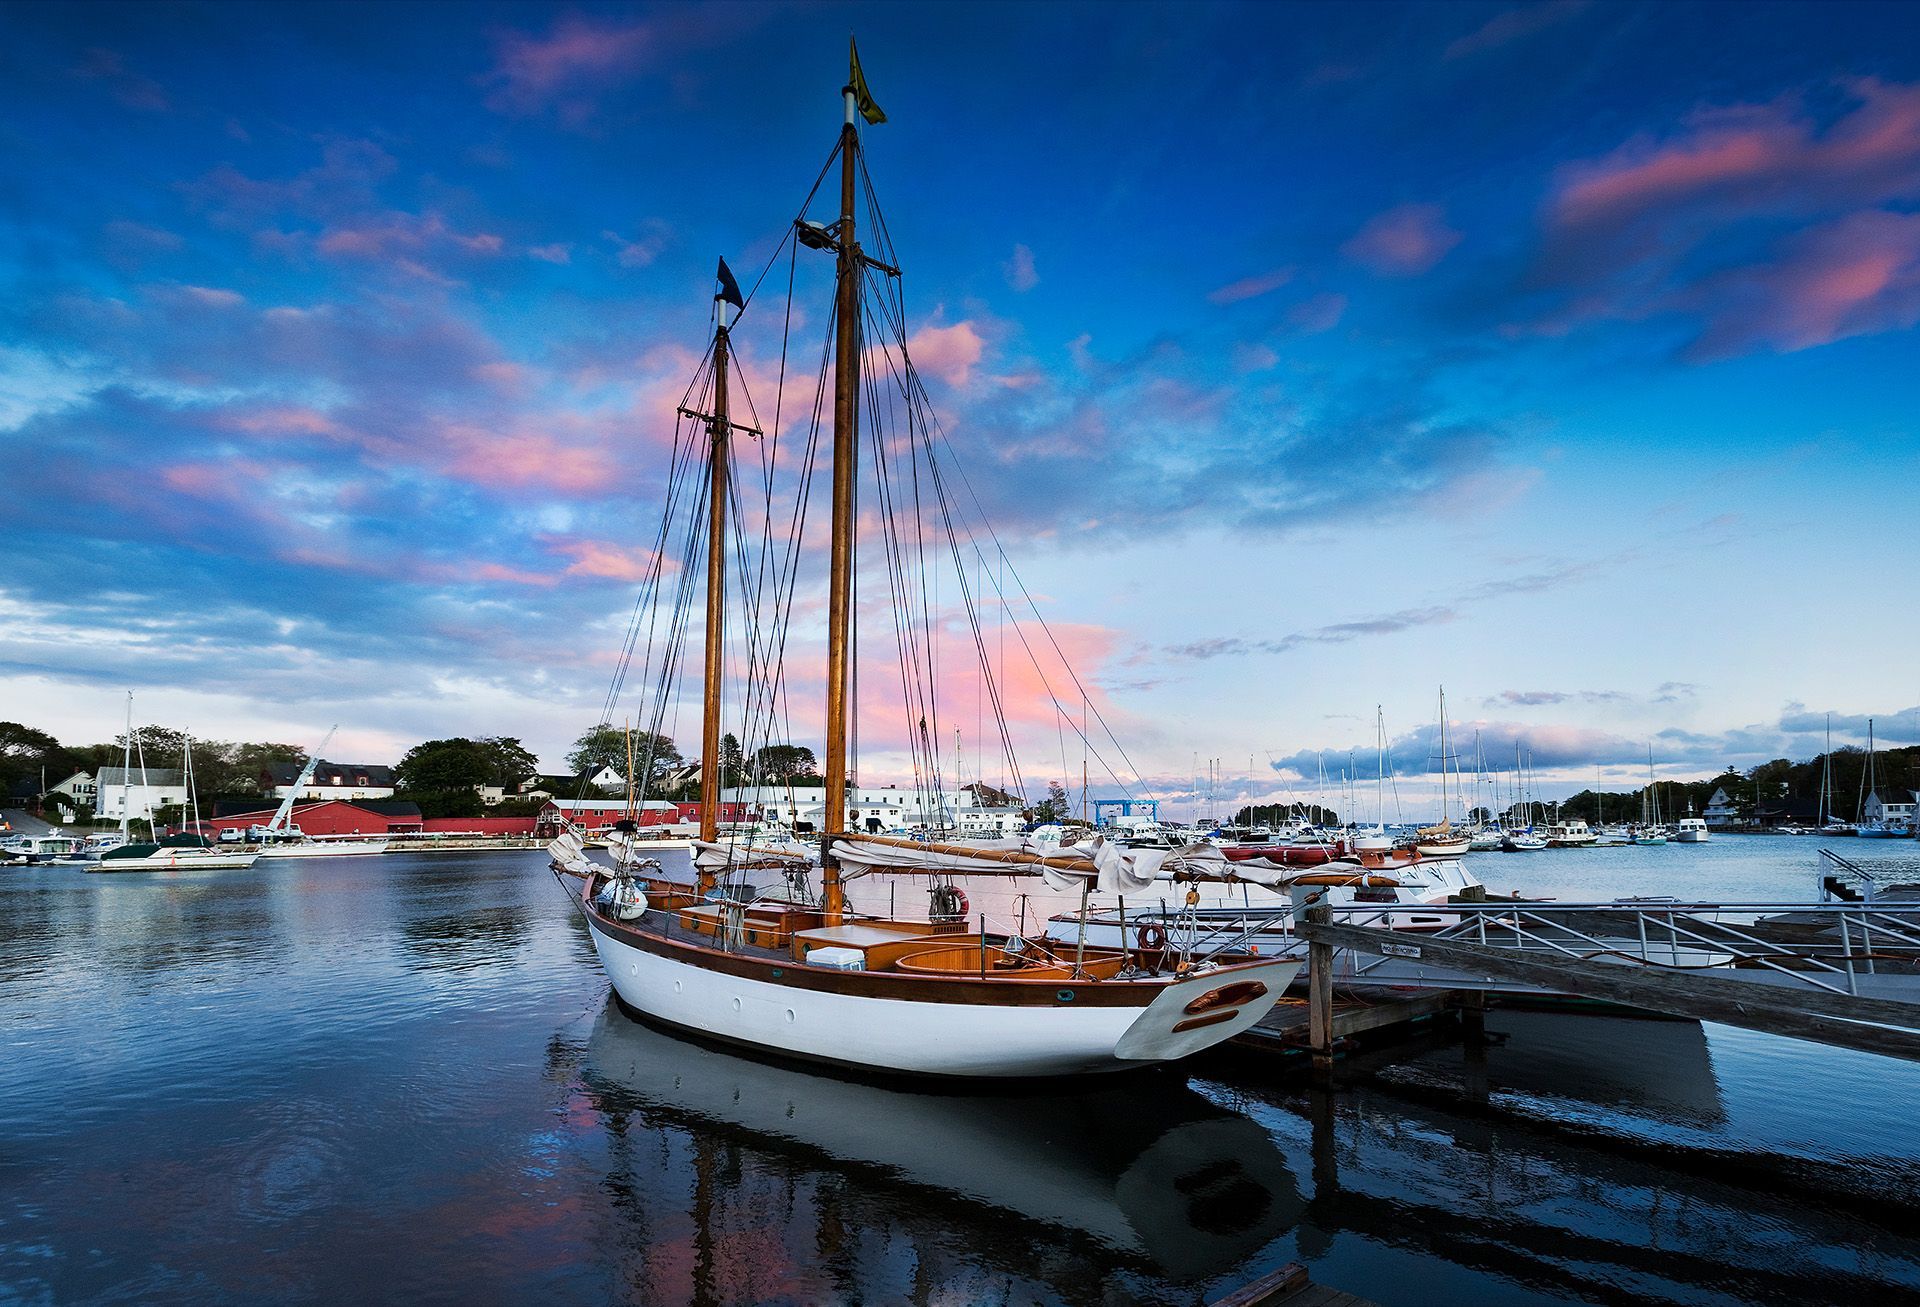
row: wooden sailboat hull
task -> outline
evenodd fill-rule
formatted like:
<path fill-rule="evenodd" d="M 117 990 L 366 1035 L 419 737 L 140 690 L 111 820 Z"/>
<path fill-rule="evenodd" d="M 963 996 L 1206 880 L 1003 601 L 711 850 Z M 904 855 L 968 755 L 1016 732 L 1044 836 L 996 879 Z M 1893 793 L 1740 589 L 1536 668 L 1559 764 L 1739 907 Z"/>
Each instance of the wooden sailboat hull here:
<path fill-rule="evenodd" d="M 890 1073 L 969 1078 L 1049 1077 L 1118 1071 L 1184 1057 L 1238 1034 L 1268 1012 L 1298 971 L 1299 962 L 1279 960 L 1213 971 L 1170 983 L 961 980 L 842 972 L 725 953 L 622 927 L 590 911 L 587 916 L 596 950 L 620 999 L 630 1008 L 659 1021 L 773 1054 Z M 1185 1012 L 1187 1003 L 1226 984 L 1258 980 L 1265 994 L 1241 1005 L 1231 1019 L 1195 1026 Z"/>

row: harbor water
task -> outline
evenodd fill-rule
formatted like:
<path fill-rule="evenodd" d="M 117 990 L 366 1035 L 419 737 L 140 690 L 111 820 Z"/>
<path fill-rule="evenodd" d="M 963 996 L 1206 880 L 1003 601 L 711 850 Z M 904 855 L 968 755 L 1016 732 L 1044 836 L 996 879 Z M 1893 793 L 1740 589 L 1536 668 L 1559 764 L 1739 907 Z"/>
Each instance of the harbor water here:
<path fill-rule="evenodd" d="M 582 924 L 535 852 L 297 861 L 249 871 L 96 876 L 53 866 L 0 872 L 0 1303 L 155 1303 L 406 1301 L 477 1303 L 1200 1303 L 1291 1260 L 1320 1281 L 1384 1304 L 1699 1303 L 1920 1303 L 1920 1066 L 1694 1023 L 1498 1010 L 1490 1047 L 1413 1043 L 1356 1059 L 1336 1092 L 1315 1092 L 1256 1053 L 1227 1051 L 1183 1068 L 1007 1091 L 871 1083 L 747 1058 L 640 1025 L 615 1006 Z M 1626 895 L 1785 901 L 1811 897 L 1821 840 L 1723 837 L 1708 845 L 1475 855 L 1471 866 L 1492 887 L 1581 899 Z M 1912 847 L 1832 842 L 1863 861 L 1912 855 Z"/>

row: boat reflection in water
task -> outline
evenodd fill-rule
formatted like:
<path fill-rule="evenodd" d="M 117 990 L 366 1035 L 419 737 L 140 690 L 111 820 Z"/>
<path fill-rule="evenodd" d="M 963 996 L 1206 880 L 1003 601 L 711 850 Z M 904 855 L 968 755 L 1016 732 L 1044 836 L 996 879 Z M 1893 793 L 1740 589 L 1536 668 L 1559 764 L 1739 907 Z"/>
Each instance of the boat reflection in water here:
<path fill-rule="evenodd" d="M 718 1139 L 778 1154 L 800 1150 L 811 1161 L 854 1176 L 853 1190 L 911 1195 L 898 1209 L 926 1209 L 928 1197 L 979 1205 L 1050 1227 L 1039 1238 L 1088 1249 L 1102 1264 L 1117 1259 L 1151 1278 L 1185 1282 L 1207 1279 L 1236 1266 L 1289 1230 L 1304 1206 L 1294 1176 L 1265 1128 L 1200 1096 L 1178 1073 L 1151 1070 L 1088 1082 L 1041 1082 L 999 1090 L 840 1078 L 719 1050 L 645 1025 L 611 1002 L 595 1023 L 580 1072 L 581 1088 L 618 1135 L 652 1123 L 686 1126 L 697 1146 Z M 635 1166 L 657 1167 L 651 1156 Z"/>

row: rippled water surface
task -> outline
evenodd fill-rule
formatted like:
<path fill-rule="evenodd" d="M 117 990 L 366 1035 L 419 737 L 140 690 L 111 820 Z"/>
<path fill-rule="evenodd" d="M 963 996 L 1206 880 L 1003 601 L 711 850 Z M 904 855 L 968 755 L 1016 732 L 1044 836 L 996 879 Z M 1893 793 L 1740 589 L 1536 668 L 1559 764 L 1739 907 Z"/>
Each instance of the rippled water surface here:
<path fill-rule="evenodd" d="M 1313 1093 L 1256 1054 L 1217 1055 L 1186 1070 L 979 1094 L 825 1077 L 723 1052 L 640 1025 L 613 1006 L 585 932 L 536 853 L 364 857 L 250 870 L 88 876 L 66 868 L 0 871 L 0 1302 L 230 1302 L 234 1301 L 1200 1303 L 1287 1260 L 1307 1261 L 1318 1280 L 1384 1303 L 1920 1303 L 1920 1067 L 1689 1023 L 1499 1012 L 1487 1024 L 1507 1040 L 1483 1049 L 1411 1044 L 1356 1060 L 1337 1093 Z M 1706 898 L 1805 899 L 1814 883 L 1815 841 L 1728 838 L 1709 846 L 1484 856 L 1473 865 L 1491 885 L 1576 898 L 1667 893 Z"/>

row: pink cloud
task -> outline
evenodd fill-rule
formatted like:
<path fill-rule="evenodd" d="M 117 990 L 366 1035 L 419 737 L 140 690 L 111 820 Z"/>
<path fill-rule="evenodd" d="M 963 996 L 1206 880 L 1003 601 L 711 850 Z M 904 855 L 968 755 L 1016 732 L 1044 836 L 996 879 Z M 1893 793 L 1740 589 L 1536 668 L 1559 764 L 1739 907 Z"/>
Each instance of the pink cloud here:
<path fill-rule="evenodd" d="M 181 286 L 181 292 L 192 301 L 208 307 L 221 308 L 230 308 L 239 306 L 245 303 L 244 297 L 238 293 L 229 289 L 205 287 L 194 285 Z"/>
<path fill-rule="evenodd" d="M 75 72 L 79 77 L 103 83 L 118 100 L 127 107 L 150 112 L 162 112 L 171 108 L 168 94 L 159 83 L 127 69 L 122 55 L 109 49 L 96 48 L 87 50 Z"/>
<path fill-rule="evenodd" d="M 1796 237 L 1777 262 L 1735 270 L 1702 287 L 1701 296 L 1713 305 L 1706 329 L 1689 352 L 1695 358 L 1726 357 L 1761 347 L 1788 353 L 1863 334 L 1911 328 L 1920 322 L 1920 214 L 1873 211 L 1851 215 Z"/>
<path fill-rule="evenodd" d="M 908 355 L 920 371 L 936 375 L 955 387 L 964 387 L 970 380 L 973 368 L 980 363 L 984 352 L 984 341 L 970 320 L 947 326 L 923 326 L 910 335 L 907 342 Z"/>
<path fill-rule="evenodd" d="M 1559 303 L 1511 330 L 1561 335 L 1588 321 L 1680 314 L 1698 318 L 1701 327 L 1686 356 L 1709 360 L 1752 349 L 1799 350 L 1855 335 L 1910 327 L 1910 229 L 1903 209 L 1920 191 L 1920 85 L 1897 85 L 1864 78 L 1846 82 L 1854 104 L 1824 126 L 1794 101 L 1700 109 L 1664 138 L 1639 137 L 1600 157 L 1562 168 L 1544 210 L 1546 238 L 1534 275 L 1535 285 L 1559 295 Z"/>
<path fill-rule="evenodd" d="M 1680 133 L 1663 142 L 1632 140 L 1603 158 L 1568 166 L 1549 205 L 1550 220 L 1562 226 L 1617 225 L 1681 205 L 1712 201 L 1736 206 L 1736 211 L 1796 212 L 1823 201 L 1878 202 L 1920 188 L 1920 85 L 1895 85 L 1864 77 L 1847 83 L 1859 104 L 1822 134 L 1812 120 L 1785 104 L 1700 109 Z"/>
<path fill-rule="evenodd" d="M 1209 292 L 1207 298 L 1212 304 L 1221 305 L 1239 302 L 1265 295 L 1288 283 L 1294 275 L 1293 267 L 1284 267 L 1240 279 Z"/>
<path fill-rule="evenodd" d="M 365 259 L 393 258 L 400 267 L 423 270 L 417 259 L 399 257 L 421 255 L 436 246 L 449 245 L 475 255 L 496 255 L 504 248 L 504 238 L 492 233 L 462 233 L 452 228 L 438 213 L 415 214 L 395 211 L 371 219 L 328 227 L 321 235 L 315 248 L 324 255 Z"/>
<path fill-rule="evenodd" d="M 603 238 L 614 246 L 617 263 L 624 267 L 645 267 L 650 265 L 665 247 L 671 235 L 671 228 L 660 219 L 650 219 L 643 223 L 638 234 L 630 240 L 614 230 L 602 231 Z"/>
<path fill-rule="evenodd" d="M 571 262 L 571 247 L 563 243 L 554 243 L 549 245 L 529 247 L 526 254 L 531 258 L 549 263 L 563 265 Z"/>
<path fill-rule="evenodd" d="M 448 450 L 447 471 L 480 484 L 536 485 L 567 493 L 610 492 L 615 488 L 618 467 L 603 449 L 565 443 L 545 430 L 526 428 L 501 432 L 459 422 L 441 428 Z"/>
<path fill-rule="evenodd" d="M 1442 206 L 1435 204 L 1403 204 L 1373 217 L 1341 248 L 1344 255 L 1382 275 L 1399 277 L 1419 275 L 1434 267 L 1461 239 L 1460 233 L 1446 226 Z"/>
<path fill-rule="evenodd" d="M 551 575 L 489 562 L 473 565 L 470 575 L 477 580 L 546 587 L 554 585 L 557 580 Z"/>
<path fill-rule="evenodd" d="M 1541 32 L 1577 16 L 1587 7 L 1587 0 L 1545 0 L 1518 6 L 1495 16 L 1473 32 L 1455 40 L 1444 50 L 1443 59 L 1450 61 L 1498 48 Z"/>
<path fill-rule="evenodd" d="M 1288 313 L 1289 322 L 1306 334 L 1314 334 L 1330 330 L 1340 322 L 1349 303 L 1347 295 L 1328 292 L 1316 295 L 1295 305 Z"/>
<path fill-rule="evenodd" d="M 524 365 L 512 361 L 500 360 L 478 365 L 472 369 L 472 376 L 502 391 L 513 393 L 525 392 L 533 373 Z"/>
<path fill-rule="evenodd" d="M 565 575 L 632 582 L 639 582 L 651 574 L 654 555 L 648 550 L 632 549 L 608 542 L 588 539 L 546 541 L 546 545 L 550 552 L 573 560 L 565 570 Z M 669 559 L 667 571 L 674 570 Z"/>
<path fill-rule="evenodd" d="M 561 18 L 546 36 L 507 32 L 497 40 L 497 65 L 488 79 L 497 87 L 486 103 L 498 112 L 523 114 L 534 112 L 556 101 L 565 101 L 575 114 L 584 111 L 577 94 L 612 82 L 636 68 L 653 48 L 654 34 L 646 23 L 606 21 L 571 15 Z"/>
<path fill-rule="evenodd" d="M 1023 293 L 1032 289 L 1039 281 L 1033 251 L 1024 244 L 1016 244 L 1012 256 L 1002 267 L 1003 274 L 1009 286 L 1017 292 Z"/>
<path fill-rule="evenodd" d="M 294 406 L 275 406 L 229 413 L 221 419 L 223 425 L 252 434 L 272 436 L 291 434 L 322 436 L 338 438 L 346 434 L 334 420 L 317 410 Z"/>

